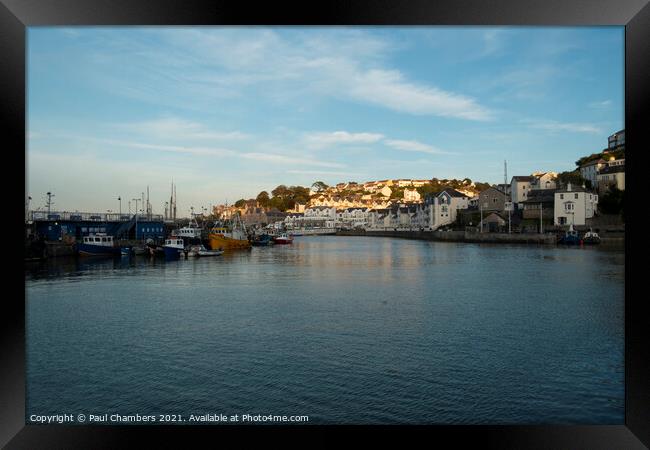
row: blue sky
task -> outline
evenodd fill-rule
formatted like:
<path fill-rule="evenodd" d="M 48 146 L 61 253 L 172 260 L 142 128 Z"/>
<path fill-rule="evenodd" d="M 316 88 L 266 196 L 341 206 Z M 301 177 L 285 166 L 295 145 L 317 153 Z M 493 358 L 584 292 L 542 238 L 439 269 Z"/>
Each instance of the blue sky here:
<path fill-rule="evenodd" d="M 573 170 L 576 158 L 606 148 L 607 136 L 624 127 L 624 29 L 620 27 L 549 28 L 509 27 L 102 27 L 28 28 L 28 121 L 27 178 L 33 208 L 43 205 L 46 191 L 55 192 L 55 209 L 87 211 L 118 210 L 117 196 L 123 197 L 122 208 L 149 186 L 154 212 L 162 213 L 172 178 L 177 185 L 179 211 L 186 215 L 189 210 L 252 196 L 281 184 L 310 186 L 316 180 L 332 183 L 392 178 L 466 178 L 494 183 L 503 181 L 503 160 L 508 160 L 508 176 L 541 171 Z"/>

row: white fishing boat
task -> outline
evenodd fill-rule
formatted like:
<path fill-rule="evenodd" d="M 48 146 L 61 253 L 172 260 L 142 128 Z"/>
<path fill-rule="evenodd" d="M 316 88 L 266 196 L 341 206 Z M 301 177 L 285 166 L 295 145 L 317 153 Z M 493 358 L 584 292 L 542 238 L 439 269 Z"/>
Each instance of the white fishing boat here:
<path fill-rule="evenodd" d="M 202 257 L 219 256 L 223 254 L 225 252 L 222 250 L 211 250 L 207 249 L 203 246 L 201 246 L 201 247 L 198 251 L 198 255 L 196 256 Z"/>
<path fill-rule="evenodd" d="M 171 233 L 171 237 L 182 238 L 186 244 L 191 244 L 195 243 L 201 239 L 202 233 L 202 228 L 198 224 L 193 214 L 188 225 L 174 230 Z"/>

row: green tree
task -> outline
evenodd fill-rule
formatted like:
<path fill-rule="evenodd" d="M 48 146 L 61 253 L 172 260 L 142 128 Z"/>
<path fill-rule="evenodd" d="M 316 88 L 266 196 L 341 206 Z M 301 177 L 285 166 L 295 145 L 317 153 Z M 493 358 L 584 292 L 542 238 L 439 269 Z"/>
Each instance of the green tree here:
<path fill-rule="evenodd" d="M 561 186 L 567 186 L 568 182 L 575 186 L 581 186 L 585 181 L 581 175 L 579 170 L 577 168 L 576 170 L 563 172 L 558 175 L 557 179 Z"/>
<path fill-rule="evenodd" d="M 605 214 L 623 214 L 624 196 L 624 191 L 622 191 L 613 186 L 604 194 L 599 197 L 598 207 L 601 212 Z"/>
<path fill-rule="evenodd" d="M 263 191 L 261 192 L 260 192 L 256 198 L 256 199 L 258 203 L 261 207 L 268 207 L 270 202 L 270 198 L 268 193 L 267 191 Z"/>
<path fill-rule="evenodd" d="M 271 192 L 274 198 L 275 197 L 283 197 L 287 195 L 288 191 L 288 190 L 287 186 L 283 185 L 279 185 Z"/>
<path fill-rule="evenodd" d="M 311 186 L 314 191 L 319 192 L 325 191 L 325 190 L 329 188 L 329 186 L 322 181 L 316 181 Z"/>
<path fill-rule="evenodd" d="M 240 208 L 246 205 L 246 200 L 244 199 L 240 199 L 236 201 L 234 205 L 235 207 Z"/>

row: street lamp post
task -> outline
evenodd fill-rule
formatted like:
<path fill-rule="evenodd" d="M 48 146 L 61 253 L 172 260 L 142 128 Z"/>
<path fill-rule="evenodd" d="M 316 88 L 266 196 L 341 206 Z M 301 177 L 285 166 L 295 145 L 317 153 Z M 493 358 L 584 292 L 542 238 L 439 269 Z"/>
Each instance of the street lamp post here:
<path fill-rule="evenodd" d="M 119 208 L 119 213 L 121 219 L 121 196 L 118 196 Z"/>
<path fill-rule="evenodd" d="M 543 205 L 540 201 L 540 234 L 543 234 Z"/>
<path fill-rule="evenodd" d="M 138 237 L 138 230 L 137 226 L 138 212 L 138 202 L 141 200 L 135 198 L 131 200 L 134 201 L 135 201 L 136 205 L 135 212 L 135 238 L 137 241 Z"/>

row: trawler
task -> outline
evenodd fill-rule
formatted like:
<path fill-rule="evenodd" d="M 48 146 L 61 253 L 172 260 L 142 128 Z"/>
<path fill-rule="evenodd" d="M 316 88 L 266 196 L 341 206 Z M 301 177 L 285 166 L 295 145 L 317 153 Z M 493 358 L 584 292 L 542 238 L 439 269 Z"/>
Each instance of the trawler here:
<path fill-rule="evenodd" d="M 202 228 L 198 224 L 193 214 L 188 225 L 172 231 L 171 236 L 176 238 L 180 238 L 184 240 L 185 245 L 196 245 L 201 243 Z"/>
<path fill-rule="evenodd" d="M 247 232 L 245 226 L 238 215 L 234 215 L 229 224 L 222 224 L 216 222 L 208 234 L 208 238 L 211 249 L 214 250 L 247 249 L 251 248 L 251 243 L 248 238 Z"/>

